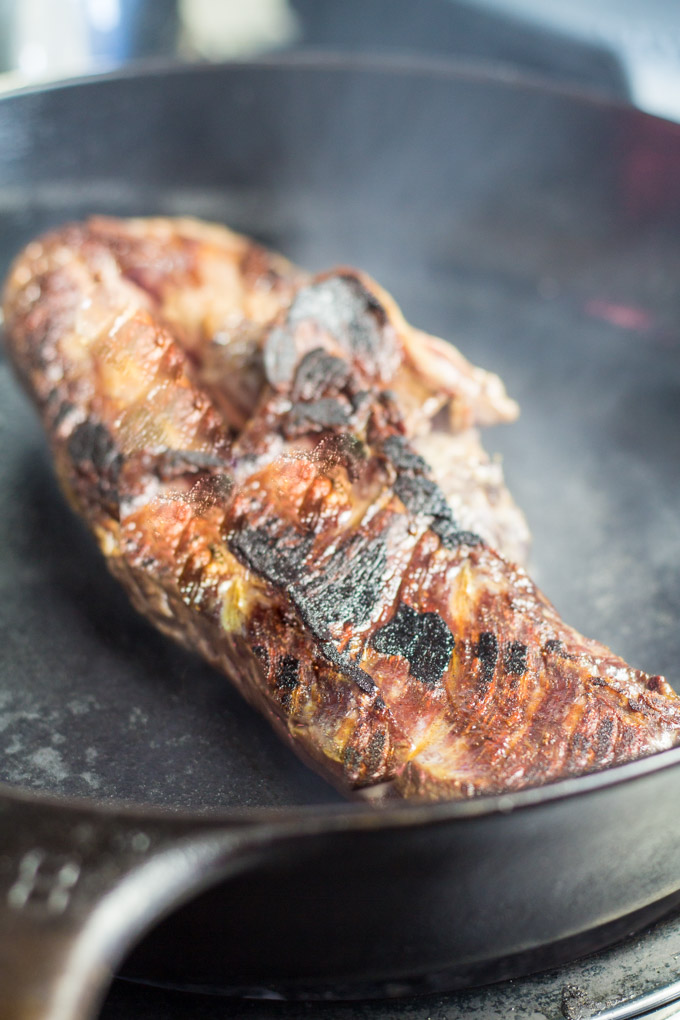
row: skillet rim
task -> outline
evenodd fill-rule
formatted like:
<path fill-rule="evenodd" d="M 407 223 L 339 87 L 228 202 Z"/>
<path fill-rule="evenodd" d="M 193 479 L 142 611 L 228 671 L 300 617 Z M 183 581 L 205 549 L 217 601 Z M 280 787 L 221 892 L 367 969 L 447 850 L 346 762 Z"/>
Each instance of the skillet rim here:
<path fill-rule="evenodd" d="M 89 811 L 104 818 L 118 815 L 205 825 L 215 827 L 251 823 L 280 828 L 317 821 L 319 832 L 351 827 L 353 822 L 369 830 L 413 827 L 515 812 L 590 794 L 649 776 L 680 765 L 680 745 L 618 765 L 525 789 L 458 800 L 431 803 L 412 801 L 388 801 L 382 806 L 350 801 L 344 805 L 326 803 L 286 807 L 265 807 L 174 809 L 142 802 L 112 799 L 103 801 L 87 796 L 63 796 L 31 790 L 12 783 L 0 782 L 0 798 L 46 807 Z M 149 58 L 114 69 L 65 78 L 19 85 L 0 93 L 0 110 L 8 102 L 91 86 L 144 79 L 237 73 L 243 70 L 301 70 L 337 73 L 355 72 L 493 84 L 503 88 L 548 93 L 580 105 L 605 108 L 613 112 L 633 114 L 680 135 L 680 124 L 642 109 L 606 91 L 557 82 L 541 74 L 519 70 L 501 62 L 460 58 L 431 58 L 414 55 L 368 55 L 309 49 L 263 56 L 241 61 L 179 63 L 175 60 Z"/>

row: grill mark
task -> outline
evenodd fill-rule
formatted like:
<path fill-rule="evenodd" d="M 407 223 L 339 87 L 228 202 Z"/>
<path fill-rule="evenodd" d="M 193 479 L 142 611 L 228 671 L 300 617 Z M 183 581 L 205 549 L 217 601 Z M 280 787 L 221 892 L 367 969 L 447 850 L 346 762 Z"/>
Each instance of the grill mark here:
<path fill-rule="evenodd" d="M 323 620 L 327 626 L 351 621 L 355 626 L 360 626 L 367 622 L 383 590 L 387 559 L 385 537 L 384 533 L 366 539 L 363 535 L 355 535 L 333 555 L 324 568 L 309 579 L 300 582 L 300 591 L 316 616 Z"/>
<path fill-rule="evenodd" d="M 527 669 L 527 658 L 528 650 L 527 645 L 521 642 L 515 641 L 508 646 L 505 656 L 505 666 L 507 673 L 519 676 L 523 675 Z"/>
<path fill-rule="evenodd" d="M 612 746 L 612 739 L 614 731 L 614 720 L 611 716 L 602 720 L 597 729 L 595 738 L 596 748 L 596 758 L 603 759 Z"/>
<path fill-rule="evenodd" d="M 430 528 L 438 537 L 445 548 L 454 549 L 464 544 L 469 545 L 481 545 L 482 539 L 474 533 L 460 528 L 454 518 L 453 513 L 440 487 L 425 474 L 430 470 L 424 459 L 412 451 L 406 440 L 402 436 L 392 435 L 382 445 L 382 451 L 397 473 L 397 477 L 393 487 L 395 493 L 409 511 L 415 515 L 423 515 L 431 517 Z"/>
<path fill-rule="evenodd" d="M 349 380 L 351 369 L 348 361 L 330 354 L 322 348 L 315 348 L 304 356 L 300 362 L 297 369 L 291 395 L 294 401 L 312 401 L 332 391 L 338 392 L 342 390 Z"/>
<path fill-rule="evenodd" d="M 499 653 L 498 639 L 492 631 L 480 632 L 478 642 L 472 653 L 479 659 L 480 665 L 478 685 L 479 694 L 486 695 L 490 688 L 494 675 Z"/>
<path fill-rule="evenodd" d="M 402 601 L 391 620 L 375 633 L 370 644 L 374 649 L 385 655 L 400 655 L 408 661 L 410 672 L 428 687 L 435 687 L 440 681 L 449 663 L 455 644 L 455 639 L 448 626 L 440 615 L 433 612 L 419 613 Z"/>
<path fill-rule="evenodd" d="M 300 535 L 291 526 L 277 536 L 274 523 L 268 527 L 244 528 L 228 537 L 230 549 L 252 570 L 280 589 L 284 590 L 306 626 L 317 641 L 324 656 L 336 666 L 341 673 L 353 681 L 364 693 L 373 693 L 376 689 L 375 681 L 346 654 L 339 651 L 333 642 L 329 629 L 329 622 L 336 609 L 324 589 L 307 591 L 302 580 L 307 569 L 306 561 L 314 542 L 314 535 Z M 365 607 L 361 600 L 361 587 L 355 595 L 349 587 L 344 593 L 350 604 L 360 608 L 360 617 Z M 346 579 L 349 585 L 352 578 L 348 572 Z M 341 587 L 337 593 L 344 594 Z"/>
<path fill-rule="evenodd" d="M 282 704 L 286 709 L 290 708 L 293 694 L 300 684 L 300 664 L 299 660 L 289 655 L 285 655 L 277 665 L 275 673 L 275 685 L 280 695 Z"/>
<path fill-rule="evenodd" d="M 312 431 L 345 427 L 350 423 L 351 412 L 341 399 L 330 397 L 325 397 L 309 403 L 295 403 L 289 412 L 283 427 L 286 435 L 293 435 L 303 431 Z"/>
<path fill-rule="evenodd" d="M 285 322 L 270 331 L 265 347 L 264 362 L 267 379 L 274 387 L 285 387 L 295 377 L 298 358 L 295 333 L 300 325 L 307 323 L 331 337 L 350 358 L 356 358 L 361 368 L 371 376 L 379 375 L 381 361 L 390 357 L 394 342 L 387 327 L 387 316 L 382 306 L 357 278 L 348 274 L 336 274 L 299 288 L 290 306 Z"/>
<path fill-rule="evenodd" d="M 292 691 L 299 686 L 300 680 L 299 678 L 300 666 L 299 660 L 286 654 L 280 661 L 276 668 L 275 679 L 277 687 L 288 691 Z"/>

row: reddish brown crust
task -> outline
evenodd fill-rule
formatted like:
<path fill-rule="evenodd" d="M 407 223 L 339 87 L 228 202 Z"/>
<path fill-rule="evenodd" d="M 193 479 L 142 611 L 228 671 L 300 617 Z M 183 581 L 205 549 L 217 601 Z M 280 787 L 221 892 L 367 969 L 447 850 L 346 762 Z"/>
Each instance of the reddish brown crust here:
<path fill-rule="evenodd" d="M 5 307 L 10 353 L 41 411 L 65 490 L 92 527 L 114 574 L 124 583 L 135 605 L 162 629 L 220 666 L 301 753 L 343 788 L 376 787 L 392 795 L 438 799 L 521 788 L 629 760 L 679 742 L 680 701 L 661 677 L 648 677 L 565 625 L 523 571 L 456 525 L 442 495 L 406 439 L 408 423 L 388 391 L 390 381 L 409 360 L 398 315 L 369 280 L 348 270 L 311 279 L 237 236 L 196 227 L 175 234 L 167 223 L 99 221 L 58 231 L 25 250 L 8 279 Z M 214 325 L 185 304 L 205 291 L 201 274 L 210 244 L 220 265 L 232 258 L 242 317 L 256 323 L 270 388 L 262 378 L 259 403 L 241 432 L 199 375 Z M 264 307 L 276 318 L 268 327 Z"/>

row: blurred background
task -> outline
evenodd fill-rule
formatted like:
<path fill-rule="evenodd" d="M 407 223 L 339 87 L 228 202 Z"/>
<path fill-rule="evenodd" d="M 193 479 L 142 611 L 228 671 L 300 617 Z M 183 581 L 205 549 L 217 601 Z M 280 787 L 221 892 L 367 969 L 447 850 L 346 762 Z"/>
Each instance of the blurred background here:
<path fill-rule="evenodd" d="M 155 60 L 210 61 L 244 59 L 293 50 L 372 54 L 393 59 L 463 60 L 493 64 L 507 74 L 550 77 L 554 82 L 630 100 L 641 109 L 680 121 L 680 0 L 451 0 L 0 0 L 0 87 L 7 89 L 30 83 L 108 70 L 130 62 Z"/>

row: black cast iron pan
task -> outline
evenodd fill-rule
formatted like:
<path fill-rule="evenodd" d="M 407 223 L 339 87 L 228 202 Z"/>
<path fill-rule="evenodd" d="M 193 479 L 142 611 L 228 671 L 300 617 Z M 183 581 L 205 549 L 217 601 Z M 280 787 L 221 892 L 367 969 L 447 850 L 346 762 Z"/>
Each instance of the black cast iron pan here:
<path fill-rule="evenodd" d="M 608 772 L 510 796 L 433 807 L 401 806 L 381 813 L 346 804 L 288 753 L 218 675 L 159 636 L 134 614 L 56 489 L 42 436 L 26 401 L 3 364 L 0 373 L 0 624 L 0 778 L 0 1017 L 71 1020 L 91 1015 L 116 965 L 147 929 L 125 966 L 129 976 L 181 986 L 324 996 L 392 994 L 501 979 L 592 950 L 674 905 L 680 898 L 680 749 Z M 0 269 L 38 230 L 91 212 L 192 214 L 229 222 L 311 267 L 356 262 L 394 292 L 412 322 L 458 341 L 471 358 L 500 372 L 525 409 L 521 422 L 486 437 L 504 455 L 509 481 L 535 532 L 534 575 L 568 620 L 649 671 L 678 677 L 680 577 L 680 302 L 680 134 L 677 128 L 632 110 L 518 81 L 450 69 L 291 59 L 281 62 L 120 75 L 9 96 L 0 102 Z"/>

